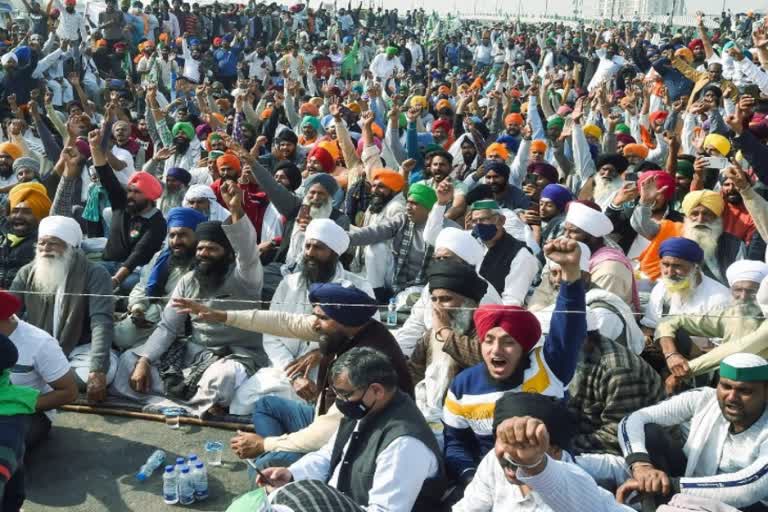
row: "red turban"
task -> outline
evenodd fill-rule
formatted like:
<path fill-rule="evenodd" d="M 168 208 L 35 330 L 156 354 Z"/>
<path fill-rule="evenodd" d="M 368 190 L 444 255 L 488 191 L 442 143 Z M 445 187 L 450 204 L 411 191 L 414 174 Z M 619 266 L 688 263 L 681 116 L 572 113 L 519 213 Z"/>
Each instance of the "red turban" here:
<path fill-rule="evenodd" d="M 330 152 L 323 148 L 324 147 L 316 146 L 309 153 L 308 157 L 313 157 L 317 159 L 320 163 L 322 167 L 325 172 L 331 172 L 335 167 L 335 162 L 333 157 Z"/>
<path fill-rule="evenodd" d="M 688 44 L 688 48 L 693 52 L 696 48 L 703 48 L 703 42 L 702 40 L 697 38 L 697 39 L 690 40 L 692 41 Z"/>
<path fill-rule="evenodd" d="M 135 186 L 149 201 L 155 201 L 161 197 L 163 191 L 161 183 L 151 174 L 143 171 L 140 171 L 133 174 L 128 181 L 128 186 Z"/>
<path fill-rule="evenodd" d="M 658 190 L 667 187 L 663 193 L 666 200 L 669 201 L 673 199 L 675 193 L 676 183 L 675 179 L 672 174 L 661 170 L 655 170 L 651 171 L 642 172 L 638 180 L 638 186 L 640 186 L 647 180 L 655 177 Z"/>
<path fill-rule="evenodd" d="M 474 322 L 479 340 L 484 340 L 488 331 L 495 327 L 500 327 L 520 345 L 526 353 L 530 351 L 540 339 L 542 333 L 539 321 L 532 313 L 518 306 L 509 306 L 494 304 L 481 305 L 474 313 Z"/>
<path fill-rule="evenodd" d="M 240 161 L 234 154 L 230 153 L 226 153 L 216 159 L 216 165 L 219 169 L 224 166 L 227 166 L 236 170 L 239 171 L 241 170 L 241 165 Z"/>
<path fill-rule="evenodd" d="M 450 133 L 451 129 L 451 124 L 448 120 L 444 119 L 439 119 L 435 121 L 434 121 L 432 125 L 432 132 L 433 132 L 439 128 L 443 128 L 446 133 Z"/>
<path fill-rule="evenodd" d="M 222 44 L 223 40 L 221 37 L 215 37 L 212 42 L 213 46 L 219 46 Z"/>
<path fill-rule="evenodd" d="M 629 144 L 633 144 L 637 141 L 630 135 L 622 133 L 619 133 L 615 135 L 615 137 L 617 142 L 622 143 L 625 145 Z"/>
<path fill-rule="evenodd" d="M 654 124 L 658 121 L 664 122 L 667 118 L 669 114 L 668 112 L 664 111 L 656 111 L 649 114 L 649 119 L 652 124 Z"/>
<path fill-rule="evenodd" d="M 22 304 L 20 299 L 16 295 L 4 290 L 0 290 L 0 320 L 7 320 L 21 309 Z"/>

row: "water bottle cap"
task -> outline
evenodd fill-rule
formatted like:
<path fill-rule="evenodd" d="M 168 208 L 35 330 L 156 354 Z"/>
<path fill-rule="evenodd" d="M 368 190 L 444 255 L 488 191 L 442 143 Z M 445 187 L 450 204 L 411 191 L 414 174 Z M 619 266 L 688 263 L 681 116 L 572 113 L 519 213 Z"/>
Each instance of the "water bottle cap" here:
<path fill-rule="evenodd" d="M 170 465 L 169 465 L 165 467 L 165 472 L 168 473 L 172 473 L 174 470 L 174 466 Z"/>
<path fill-rule="evenodd" d="M 144 473 L 139 472 L 139 473 L 136 474 L 136 477 L 139 482 L 143 482 L 146 481 L 147 477 Z"/>
<path fill-rule="evenodd" d="M 184 466 L 181 471 L 183 472 L 181 473 L 189 473 L 190 469 L 188 466 Z"/>
<path fill-rule="evenodd" d="M 188 460 L 191 461 L 197 460 L 197 458 L 198 458 L 196 454 L 191 454 L 188 456 Z"/>
<path fill-rule="evenodd" d="M 205 465 L 201 462 L 198 462 L 195 467 L 199 469 L 202 469 L 204 466 Z"/>
<path fill-rule="evenodd" d="M 183 465 L 185 461 L 184 457 L 177 457 L 176 462 L 177 464 L 181 464 Z"/>

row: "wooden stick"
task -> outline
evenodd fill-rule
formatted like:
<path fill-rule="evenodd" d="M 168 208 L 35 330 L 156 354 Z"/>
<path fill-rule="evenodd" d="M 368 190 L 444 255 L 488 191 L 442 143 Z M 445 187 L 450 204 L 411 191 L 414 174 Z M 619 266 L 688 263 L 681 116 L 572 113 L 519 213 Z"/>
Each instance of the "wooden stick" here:
<path fill-rule="evenodd" d="M 59 409 L 70 412 L 90 414 L 108 415 L 160 422 L 165 422 L 165 416 L 161 414 L 140 412 L 108 407 L 96 407 L 84 405 L 63 405 Z M 207 420 L 194 417 L 179 416 L 179 424 L 185 424 L 218 428 L 235 431 L 239 430 L 253 432 L 254 428 L 252 424 Z"/>

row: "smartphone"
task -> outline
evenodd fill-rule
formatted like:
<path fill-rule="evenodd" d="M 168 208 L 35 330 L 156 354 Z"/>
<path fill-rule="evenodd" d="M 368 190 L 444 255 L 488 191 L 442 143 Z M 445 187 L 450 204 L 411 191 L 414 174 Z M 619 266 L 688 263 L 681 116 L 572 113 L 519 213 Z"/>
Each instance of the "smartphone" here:
<path fill-rule="evenodd" d="M 627 182 L 637 182 L 638 178 L 637 173 L 633 171 L 629 171 L 631 172 L 626 172 L 624 176 L 624 181 Z"/>
<path fill-rule="evenodd" d="M 300 208 L 298 215 L 299 218 L 309 218 L 310 216 L 310 206 L 305 204 L 302 204 Z"/>
<path fill-rule="evenodd" d="M 728 159 L 724 157 L 707 157 L 703 158 L 707 161 L 707 168 L 716 169 L 720 170 L 724 169 L 730 165 L 730 163 Z"/>

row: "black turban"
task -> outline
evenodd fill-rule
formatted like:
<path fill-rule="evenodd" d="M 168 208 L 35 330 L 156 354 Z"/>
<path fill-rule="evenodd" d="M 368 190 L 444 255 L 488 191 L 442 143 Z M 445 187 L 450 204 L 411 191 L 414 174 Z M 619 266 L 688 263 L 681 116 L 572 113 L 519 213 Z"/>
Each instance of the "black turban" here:
<path fill-rule="evenodd" d="M 232 253 L 233 249 L 223 229 L 221 221 L 207 221 L 199 224 L 198 225 L 195 231 L 197 236 L 198 242 L 203 241 L 208 241 L 216 243 L 222 246 L 226 250 Z"/>
<path fill-rule="evenodd" d="M 575 434 L 574 425 L 575 421 L 562 400 L 536 393 L 520 392 L 508 392 L 496 401 L 494 413 L 493 426 L 494 435 L 499 424 L 510 418 L 528 416 L 541 420 L 547 428 L 552 443 L 563 449 L 568 449 L 572 438 Z"/>
<path fill-rule="evenodd" d="M 431 290 L 438 289 L 446 289 L 478 302 L 482 299 L 487 290 L 488 283 L 479 276 L 474 268 L 468 264 L 445 260 L 440 260 L 431 262 L 427 272 L 428 282 Z"/>

